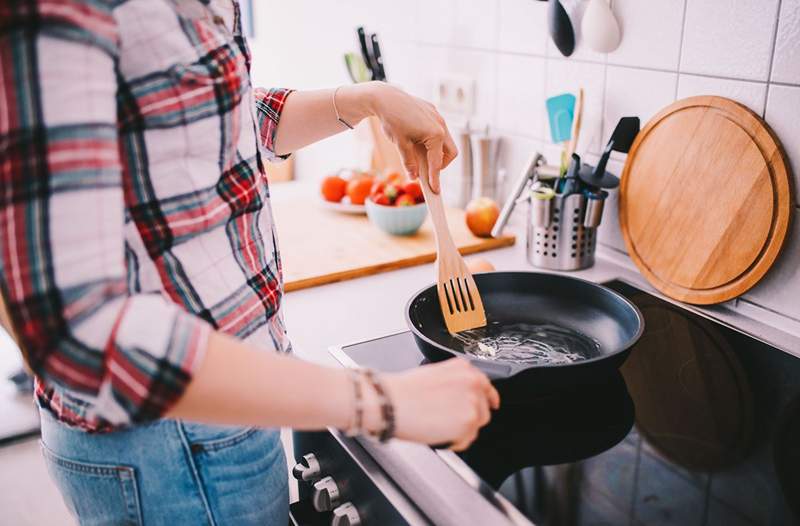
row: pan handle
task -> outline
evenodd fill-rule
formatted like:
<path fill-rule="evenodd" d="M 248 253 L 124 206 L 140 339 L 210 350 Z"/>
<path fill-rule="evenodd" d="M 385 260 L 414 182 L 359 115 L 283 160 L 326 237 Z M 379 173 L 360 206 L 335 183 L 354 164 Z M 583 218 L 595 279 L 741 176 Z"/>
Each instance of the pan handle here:
<path fill-rule="evenodd" d="M 495 362 L 478 359 L 469 359 L 470 363 L 486 375 L 491 380 L 500 380 L 505 379 L 513 375 L 514 369 L 513 364 Z"/>

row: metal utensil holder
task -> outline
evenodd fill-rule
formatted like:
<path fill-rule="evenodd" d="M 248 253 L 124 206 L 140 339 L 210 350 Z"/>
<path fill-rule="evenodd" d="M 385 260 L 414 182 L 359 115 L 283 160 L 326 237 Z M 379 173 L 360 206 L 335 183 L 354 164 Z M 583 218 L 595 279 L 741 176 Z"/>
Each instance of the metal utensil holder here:
<path fill-rule="evenodd" d="M 565 195 L 555 195 L 552 199 L 546 200 L 535 199 L 532 195 L 529 204 L 527 227 L 527 259 L 533 266 L 552 270 L 578 270 L 593 266 L 597 239 L 597 226 L 591 227 L 583 225 L 586 212 L 587 200 L 582 194 Z M 541 207 L 549 207 L 549 214 L 544 211 Z"/>

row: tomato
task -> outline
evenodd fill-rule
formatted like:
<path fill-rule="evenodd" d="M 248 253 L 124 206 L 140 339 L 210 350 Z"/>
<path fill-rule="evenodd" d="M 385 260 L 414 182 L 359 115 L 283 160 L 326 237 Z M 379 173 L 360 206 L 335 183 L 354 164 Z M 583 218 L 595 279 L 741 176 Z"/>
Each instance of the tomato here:
<path fill-rule="evenodd" d="M 416 200 L 409 194 L 403 194 L 398 197 L 395 203 L 396 206 L 413 206 L 417 204 Z"/>
<path fill-rule="evenodd" d="M 329 176 L 324 178 L 321 185 L 321 192 L 325 200 L 333 202 L 340 202 L 346 193 L 348 183 L 343 178 L 333 175 L 335 176 Z"/>
<path fill-rule="evenodd" d="M 391 206 L 392 204 L 388 197 L 382 192 L 379 192 L 370 196 L 370 199 L 375 203 L 379 205 Z"/>
<path fill-rule="evenodd" d="M 416 202 L 423 202 L 424 198 L 420 184 L 418 180 L 415 180 L 406 182 L 403 186 L 403 192 L 412 196 Z"/>
<path fill-rule="evenodd" d="M 359 205 L 363 205 L 366 199 L 369 195 L 373 185 L 373 178 L 368 176 L 363 177 L 357 177 L 351 180 L 347 185 L 347 194 L 350 200 L 351 204 Z"/>

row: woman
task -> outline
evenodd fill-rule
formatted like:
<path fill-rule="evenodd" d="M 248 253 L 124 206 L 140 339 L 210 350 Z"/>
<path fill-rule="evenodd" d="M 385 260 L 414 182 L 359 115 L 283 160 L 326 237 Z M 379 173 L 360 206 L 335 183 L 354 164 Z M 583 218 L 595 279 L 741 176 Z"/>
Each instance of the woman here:
<path fill-rule="evenodd" d="M 70 510 L 82 524 L 287 524 L 287 473 L 277 428 L 316 429 L 333 426 L 347 431 L 433 443 L 453 442 L 455 450 L 467 447 L 500 400 L 488 380 L 464 361 L 454 360 L 400 374 L 349 373 L 292 359 L 281 315 L 281 271 L 263 163 L 346 129 L 369 115 L 377 116 L 401 153 L 410 176 L 417 176 L 419 162 L 427 163 L 431 187 L 438 191 L 438 172 L 457 155 L 442 118 L 429 104 L 379 82 L 312 92 L 252 89 L 249 77 L 250 56 L 240 29 L 238 6 L 231 0 L 0 0 L 0 226 L 2 291 L 28 364 L 35 373 L 42 420 L 42 446 L 47 465 Z"/>

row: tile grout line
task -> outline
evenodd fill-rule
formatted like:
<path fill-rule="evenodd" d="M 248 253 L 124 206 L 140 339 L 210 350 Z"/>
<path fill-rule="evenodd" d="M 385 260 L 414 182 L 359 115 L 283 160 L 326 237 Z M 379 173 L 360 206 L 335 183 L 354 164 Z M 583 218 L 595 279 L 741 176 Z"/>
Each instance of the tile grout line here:
<path fill-rule="evenodd" d="M 769 99 L 769 94 L 771 90 L 771 85 L 773 73 L 778 34 L 780 23 L 780 17 L 782 5 L 782 0 L 778 0 L 776 17 L 775 18 L 774 27 L 768 71 L 766 91 L 764 98 L 764 108 L 762 114 L 762 118 L 766 118 L 767 106 Z"/>
<path fill-rule="evenodd" d="M 604 65 L 611 67 L 654 72 L 669 73 L 680 75 L 694 76 L 718 80 L 724 80 L 754 84 L 773 85 L 794 88 L 800 88 L 800 83 L 776 81 L 766 81 L 754 79 L 710 74 L 674 69 L 629 65 L 620 63 L 606 62 L 555 56 L 544 55 L 536 53 L 516 52 L 473 47 L 431 43 L 420 41 L 409 41 L 421 47 L 428 47 L 445 48 L 462 51 L 469 51 L 480 53 L 498 54 L 525 57 L 585 64 Z"/>
<path fill-rule="evenodd" d="M 673 100 L 677 101 L 681 77 L 681 69 L 682 55 L 684 43 L 688 5 L 688 0 L 684 0 L 683 4 L 683 8 L 681 28 L 681 32 L 679 42 L 678 56 L 676 85 L 675 86 L 675 92 Z"/>

